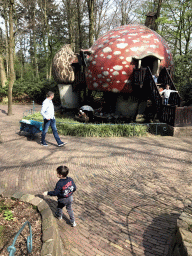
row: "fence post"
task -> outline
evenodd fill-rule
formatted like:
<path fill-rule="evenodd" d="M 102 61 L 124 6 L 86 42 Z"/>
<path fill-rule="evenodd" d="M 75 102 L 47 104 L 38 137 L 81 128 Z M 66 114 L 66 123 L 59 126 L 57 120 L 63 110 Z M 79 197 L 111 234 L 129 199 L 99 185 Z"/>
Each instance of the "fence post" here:
<path fill-rule="evenodd" d="M 33 114 L 35 111 L 35 104 L 33 100 Z"/>

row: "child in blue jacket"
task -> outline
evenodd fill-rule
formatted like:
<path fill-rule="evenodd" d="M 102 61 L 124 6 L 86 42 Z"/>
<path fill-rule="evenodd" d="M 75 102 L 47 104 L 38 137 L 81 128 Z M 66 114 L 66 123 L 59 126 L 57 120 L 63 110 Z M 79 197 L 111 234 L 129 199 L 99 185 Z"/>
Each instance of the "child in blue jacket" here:
<path fill-rule="evenodd" d="M 54 190 L 55 191 L 47 191 L 43 192 L 43 195 L 46 196 L 46 195 L 53 196 L 57 196 L 58 200 L 58 204 L 56 213 L 55 214 L 58 219 L 62 219 L 62 214 L 63 214 L 62 210 L 65 205 L 70 218 L 71 224 L 74 228 L 76 226 L 73 210 L 72 211 L 73 194 L 76 190 L 76 186 L 72 178 L 68 177 L 67 176 L 69 172 L 69 170 L 67 166 L 59 166 L 56 171 L 57 171 L 57 177 L 61 179 L 56 183 L 56 186 Z"/>

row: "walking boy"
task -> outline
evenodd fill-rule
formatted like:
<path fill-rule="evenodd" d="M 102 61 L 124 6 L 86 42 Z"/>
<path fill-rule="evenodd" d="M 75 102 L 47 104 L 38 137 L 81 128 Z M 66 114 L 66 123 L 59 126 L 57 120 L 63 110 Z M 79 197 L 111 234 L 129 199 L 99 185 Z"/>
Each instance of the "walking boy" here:
<path fill-rule="evenodd" d="M 55 189 L 53 190 L 55 191 L 47 191 L 43 192 L 43 195 L 46 196 L 46 195 L 53 196 L 57 196 L 58 200 L 58 204 L 56 213 L 55 214 L 57 218 L 61 220 L 62 218 L 62 214 L 63 214 L 62 210 L 65 205 L 70 218 L 71 224 L 74 228 L 76 226 L 73 210 L 72 211 L 73 194 L 76 190 L 76 186 L 72 178 L 68 177 L 67 176 L 69 172 L 69 170 L 67 166 L 59 166 L 56 171 L 57 171 L 57 177 L 61 179 L 57 182 Z"/>
<path fill-rule="evenodd" d="M 54 93 L 50 91 L 47 94 L 47 98 L 43 101 L 42 105 L 41 114 L 43 116 L 44 120 L 44 125 L 42 133 L 41 144 L 41 145 L 46 146 L 48 146 L 46 142 L 45 141 L 45 137 L 48 130 L 49 126 L 51 126 L 55 140 L 57 141 L 58 146 L 62 146 L 66 144 L 65 142 L 62 142 L 57 132 L 56 123 L 54 113 L 54 106 L 52 100 L 54 97 Z"/>

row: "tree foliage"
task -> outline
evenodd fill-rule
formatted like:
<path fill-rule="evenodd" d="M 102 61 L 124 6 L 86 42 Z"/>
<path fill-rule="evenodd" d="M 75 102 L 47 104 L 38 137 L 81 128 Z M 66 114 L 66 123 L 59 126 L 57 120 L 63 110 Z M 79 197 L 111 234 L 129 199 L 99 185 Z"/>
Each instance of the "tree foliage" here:
<path fill-rule="evenodd" d="M 144 24 L 147 12 L 157 12 L 156 28 L 161 35 L 166 39 L 172 51 L 175 62 L 175 74 L 174 79 L 177 87 L 180 91 L 187 83 L 190 84 L 192 75 L 191 70 L 192 65 L 191 61 L 192 49 L 192 0 L 81 0 L 14 0 L 13 17 L 13 41 L 10 41 L 10 30 L 11 32 L 9 12 L 11 0 L 0 0 L 0 15 L 3 22 L 0 27 L 0 63 L 4 70 L 0 76 L 1 86 L 5 86 L 7 79 L 10 84 L 10 75 L 13 69 L 11 65 L 9 53 L 10 53 L 10 44 L 12 48 L 14 65 L 16 80 L 13 86 L 13 95 L 16 88 L 21 91 L 25 90 L 32 98 L 37 97 L 32 90 L 36 88 L 38 94 L 42 85 L 45 81 L 52 82 L 52 60 L 57 51 L 65 44 L 71 44 L 73 50 L 78 53 L 80 49 L 87 49 L 104 33 L 111 29 L 121 25 L 137 23 Z M 3 93 L 6 94 L 6 89 L 2 89 Z"/>

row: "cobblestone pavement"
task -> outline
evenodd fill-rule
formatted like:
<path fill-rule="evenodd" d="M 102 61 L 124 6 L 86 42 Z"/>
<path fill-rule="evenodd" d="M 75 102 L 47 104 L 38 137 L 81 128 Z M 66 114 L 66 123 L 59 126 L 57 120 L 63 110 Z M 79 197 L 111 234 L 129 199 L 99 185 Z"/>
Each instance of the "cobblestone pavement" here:
<path fill-rule="evenodd" d="M 3 143 L 0 144 L 0 187 L 6 188 L 4 196 L 9 195 L 17 191 L 39 195 L 46 190 L 52 190 L 57 182 L 56 167 L 63 164 L 67 165 L 70 170 L 70 175 L 74 180 L 77 186 L 77 190 L 74 194 L 74 202 L 73 206 L 77 224 L 75 228 L 70 227 L 67 213 L 64 208 L 65 220 L 58 221 L 61 237 L 65 247 L 65 255 L 69 256 L 94 255 L 100 256 L 119 255 L 145 255 L 149 256 L 155 255 L 159 256 L 166 255 L 168 250 L 177 219 L 184 207 L 184 198 L 191 198 L 192 188 L 192 138 L 188 137 L 182 138 L 152 136 L 148 137 L 134 138 L 89 138 L 67 137 L 61 136 L 62 140 L 69 143 L 64 147 L 57 147 L 52 134 L 46 136 L 49 147 L 41 147 L 39 134 L 34 141 L 24 136 L 18 136 L 19 125 L 23 112 L 32 107 L 28 105 L 13 105 L 14 116 L 6 116 L 7 105 L 0 105 L 0 129 Z M 54 212 L 56 205 L 55 198 L 45 197 Z"/>

